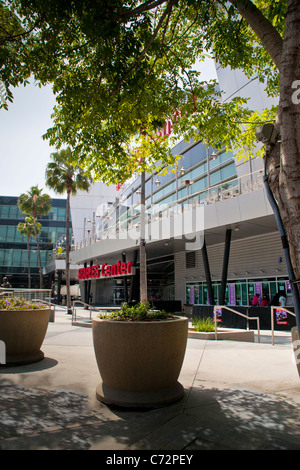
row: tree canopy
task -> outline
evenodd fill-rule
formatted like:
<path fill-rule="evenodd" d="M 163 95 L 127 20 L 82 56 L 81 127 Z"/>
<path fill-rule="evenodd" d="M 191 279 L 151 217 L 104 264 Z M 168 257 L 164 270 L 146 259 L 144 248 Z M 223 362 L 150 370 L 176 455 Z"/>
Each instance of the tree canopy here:
<path fill-rule="evenodd" d="M 0 78 L 7 87 L 26 81 L 31 72 L 41 85 L 52 81 L 57 100 L 53 116 L 54 126 L 44 134 L 50 143 L 58 148 L 69 145 L 73 148 L 74 161 L 86 169 L 94 178 L 109 183 L 123 182 L 141 165 L 142 155 L 144 168 L 151 170 L 160 161 L 162 165 L 172 164 L 174 159 L 170 152 L 171 145 L 180 137 L 200 140 L 217 148 L 234 143 L 247 151 L 253 140 L 244 133 L 242 142 L 240 129 L 244 122 L 253 123 L 252 130 L 262 120 L 274 119 L 276 110 L 268 110 L 262 118 L 247 108 L 245 101 L 237 98 L 228 103 L 222 103 L 221 94 L 214 82 L 208 83 L 201 81 L 201 74 L 194 65 L 211 51 L 220 64 L 243 69 L 248 76 L 258 75 L 259 79 L 266 82 L 269 94 L 277 95 L 279 88 L 279 72 L 270 55 L 258 40 L 256 34 L 233 4 L 253 3 L 244 1 L 236 2 L 194 0 L 122 1 L 79 1 L 12 0 L 0 2 L 0 25 L 9 24 L 0 28 L 0 42 L 4 47 L 4 58 Z M 255 2 L 259 13 L 263 11 L 266 22 L 281 39 L 284 29 L 285 1 L 268 2 L 260 0 Z M 172 120 L 172 136 L 159 136 L 157 130 L 162 129 L 166 120 Z"/>
<path fill-rule="evenodd" d="M 300 278 L 299 214 L 300 210 L 300 170 L 299 159 L 300 137 L 300 116 L 299 99 L 294 99 L 300 84 L 300 12 L 298 0 L 62 0 L 0 0 L 0 31 L 1 57 L 0 79 L 6 88 L 10 100 L 9 86 L 25 83 L 31 73 L 41 86 L 50 82 L 56 95 L 56 104 L 53 115 L 54 126 L 45 133 L 45 138 L 58 149 L 70 145 L 75 161 L 92 176 L 106 183 L 118 183 L 127 179 L 134 171 L 151 170 L 159 161 L 161 165 L 173 164 L 174 159 L 169 150 L 178 138 L 201 140 L 216 149 L 225 146 L 240 149 L 246 156 L 252 149 L 257 124 L 278 120 L 281 142 L 275 142 L 266 155 L 266 166 L 269 182 L 276 199 L 287 234 L 294 266 Z M 247 100 L 236 98 L 224 103 L 215 83 L 203 83 L 194 65 L 197 60 L 201 61 L 206 54 L 210 54 L 224 67 L 241 68 L 249 78 L 255 76 L 265 84 L 268 93 L 279 98 L 278 106 L 259 114 L 247 107 Z M 158 131 L 168 118 L 173 124 L 172 136 L 159 136 Z"/>

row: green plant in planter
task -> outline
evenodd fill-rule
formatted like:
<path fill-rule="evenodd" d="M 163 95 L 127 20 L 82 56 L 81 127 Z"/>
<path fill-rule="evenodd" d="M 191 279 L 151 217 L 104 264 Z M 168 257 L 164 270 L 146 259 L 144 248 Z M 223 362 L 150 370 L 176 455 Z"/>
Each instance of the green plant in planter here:
<path fill-rule="evenodd" d="M 4 298 L 0 298 L 0 310 L 26 310 L 41 309 L 45 309 L 45 305 L 35 303 L 31 301 L 27 300 L 23 298 L 13 297 L 2 297 Z"/>
<path fill-rule="evenodd" d="M 203 332 L 213 332 L 215 329 L 215 323 L 213 319 L 214 318 L 208 317 L 202 318 L 198 317 L 194 317 L 192 320 L 192 324 L 194 328 L 194 331 Z"/>
<path fill-rule="evenodd" d="M 158 310 L 150 307 L 149 303 L 139 303 L 131 307 L 126 303 L 124 303 L 119 310 L 111 312 L 107 314 L 100 314 L 97 316 L 101 319 L 123 320 L 130 321 L 142 321 L 157 320 L 164 319 L 173 318 L 173 315 L 163 310 Z"/>
<path fill-rule="evenodd" d="M 64 255 L 65 255 L 64 251 L 65 251 L 63 247 L 60 246 L 58 247 L 54 250 L 54 253 L 58 256 L 56 257 L 61 258 L 63 254 Z"/>

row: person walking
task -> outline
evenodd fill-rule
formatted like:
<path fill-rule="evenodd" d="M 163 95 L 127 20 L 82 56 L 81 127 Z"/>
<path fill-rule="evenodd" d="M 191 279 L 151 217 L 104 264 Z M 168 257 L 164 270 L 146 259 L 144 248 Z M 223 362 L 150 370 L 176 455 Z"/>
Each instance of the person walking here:
<path fill-rule="evenodd" d="M 253 298 L 252 301 L 252 306 L 259 306 L 260 304 L 259 299 L 259 295 L 260 294 L 256 293 Z"/>
<path fill-rule="evenodd" d="M 269 304 L 269 297 L 266 295 L 264 295 L 261 304 L 262 307 L 270 305 Z"/>
<path fill-rule="evenodd" d="M 279 306 L 280 304 L 279 305 L 279 300 L 280 294 L 278 293 L 273 296 L 275 297 L 273 297 L 270 305 L 273 306 Z"/>
<path fill-rule="evenodd" d="M 6 288 L 12 288 L 11 284 L 9 283 L 7 277 L 5 277 L 3 278 L 3 282 L 1 286 L 1 287 Z"/>
<path fill-rule="evenodd" d="M 282 293 L 279 298 L 279 306 L 284 307 L 286 306 L 286 298 L 284 294 L 285 293 Z"/>

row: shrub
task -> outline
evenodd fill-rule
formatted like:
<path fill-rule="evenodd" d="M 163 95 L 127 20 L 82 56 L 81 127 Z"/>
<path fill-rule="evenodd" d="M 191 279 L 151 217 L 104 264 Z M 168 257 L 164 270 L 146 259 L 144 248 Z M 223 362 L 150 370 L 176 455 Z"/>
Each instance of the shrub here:
<path fill-rule="evenodd" d="M 168 313 L 163 310 L 156 310 L 155 307 L 151 308 L 150 307 L 149 303 L 143 304 L 144 303 L 139 303 L 134 306 L 130 307 L 127 303 L 124 303 L 119 310 L 113 311 L 106 314 L 100 314 L 97 316 L 101 319 L 123 320 L 136 321 L 145 321 L 171 318 L 174 316 L 170 313 Z"/>
<path fill-rule="evenodd" d="M 45 308 L 45 305 L 39 304 L 37 304 L 31 301 L 27 300 L 23 298 L 13 297 L 3 297 L 1 298 L 0 299 L 0 310 L 25 310 L 40 309 Z"/>
<path fill-rule="evenodd" d="M 214 318 L 208 317 L 202 318 L 198 317 L 194 317 L 192 320 L 192 324 L 194 328 L 195 331 L 202 332 L 211 332 L 215 331 L 215 323 L 213 319 Z"/>

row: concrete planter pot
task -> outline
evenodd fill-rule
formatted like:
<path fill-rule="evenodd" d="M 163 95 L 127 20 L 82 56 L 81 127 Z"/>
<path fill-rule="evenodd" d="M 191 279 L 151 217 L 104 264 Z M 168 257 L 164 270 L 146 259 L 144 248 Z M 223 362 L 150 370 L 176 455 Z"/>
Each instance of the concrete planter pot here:
<path fill-rule="evenodd" d="M 300 345 L 298 329 L 297 327 L 292 327 L 291 330 L 292 341 L 294 354 L 295 358 L 296 365 L 299 377 L 300 377 Z"/>
<path fill-rule="evenodd" d="M 15 365 L 27 364 L 39 361 L 44 358 L 44 353 L 40 350 L 46 334 L 49 322 L 50 314 L 50 307 L 43 309 L 17 310 L 0 310 L 0 340 L 4 342 L 6 355 L 6 366 Z"/>
<path fill-rule="evenodd" d="M 179 400 L 183 397 L 184 391 L 183 387 L 178 380 L 185 354 L 188 330 L 188 319 L 183 317 L 175 317 L 174 319 L 151 321 L 124 321 L 93 319 L 92 326 L 95 355 L 102 382 L 97 386 L 96 393 L 97 399 L 106 404 L 132 408 L 153 407 L 164 406 Z"/>

